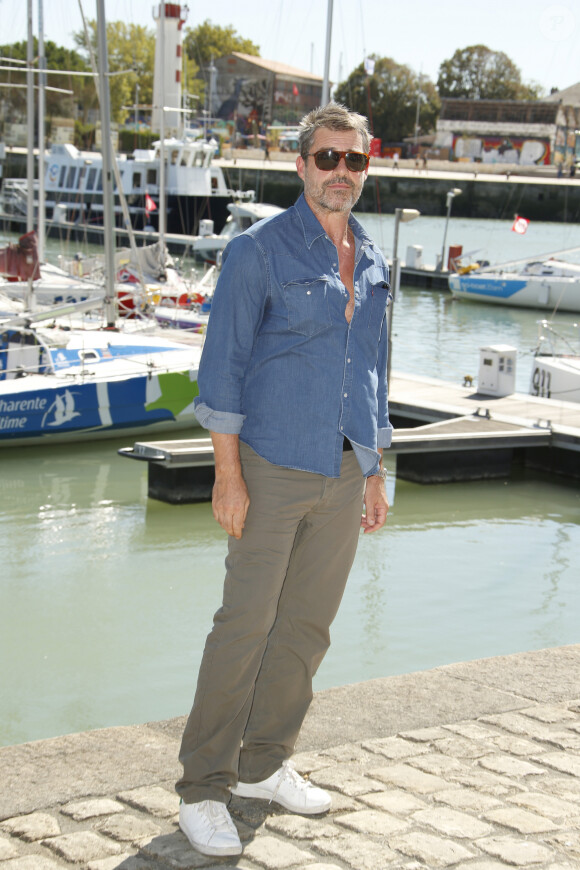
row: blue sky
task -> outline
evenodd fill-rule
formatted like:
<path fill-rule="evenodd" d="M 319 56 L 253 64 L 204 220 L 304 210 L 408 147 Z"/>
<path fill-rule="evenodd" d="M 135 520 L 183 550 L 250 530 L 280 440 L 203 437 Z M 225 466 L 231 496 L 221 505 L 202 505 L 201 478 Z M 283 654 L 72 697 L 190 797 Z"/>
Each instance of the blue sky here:
<path fill-rule="evenodd" d="M 404 3 L 391 0 L 334 0 L 330 78 L 335 82 L 344 77 L 370 53 L 391 57 L 436 81 L 439 65 L 459 48 L 482 43 L 494 50 L 504 52 L 519 66 L 524 82 L 536 81 L 548 91 L 553 86 L 562 89 L 580 81 L 580 65 L 578 47 L 580 40 L 580 5 L 577 0 L 552 3 L 539 0 L 486 0 L 479 5 L 463 0 L 412 0 Z M 277 60 L 322 75 L 325 55 L 327 4 L 324 0 L 222 0 L 210 6 L 190 0 L 187 26 L 192 27 L 206 18 L 221 26 L 232 25 L 237 32 L 260 46 L 262 57 Z M 45 38 L 73 47 L 71 32 L 82 29 L 78 0 L 44 0 Z M 108 20 L 124 20 L 154 26 L 152 0 L 105 0 Z M 0 0 L 3 44 L 26 38 L 26 0 Z M 96 0 L 82 0 L 86 18 L 96 17 Z M 33 0 L 34 19 L 36 28 L 38 0 Z"/>

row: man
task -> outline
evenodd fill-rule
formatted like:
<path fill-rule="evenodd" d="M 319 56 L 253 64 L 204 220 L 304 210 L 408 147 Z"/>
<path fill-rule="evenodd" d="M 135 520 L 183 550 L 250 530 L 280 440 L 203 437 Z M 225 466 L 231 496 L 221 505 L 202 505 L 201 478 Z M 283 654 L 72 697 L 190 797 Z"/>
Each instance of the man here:
<path fill-rule="evenodd" d="M 180 756 L 185 772 L 176 787 L 181 796 L 180 826 L 193 846 L 205 855 L 238 855 L 243 849 L 226 806 L 231 794 L 273 800 L 289 810 L 312 815 L 330 809 L 330 795 L 303 779 L 288 763 L 312 696 L 312 679 L 329 645 L 329 627 L 336 614 L 356 550 L 360 528 L 371 533 L 383 526 L 388 511 L 381 449 L 390 445 L 392 430 L 388 417 L 386 308 L 389 299 L 388 268 L 383 257 L 351 214 L 367 175 L 370 136 L 365 118 L 332 103 L 309 113 L 300 124 L 298 170 L 305 192 L 286 212 L 257 224 L 227 245 L 215 295 L 199 373 L 196 413 L 201 424 L 210 430 L 215 454 L 214 517 L 229 534 L 223 602 L 206 643 L 193 708 L 185 729 Z"/>

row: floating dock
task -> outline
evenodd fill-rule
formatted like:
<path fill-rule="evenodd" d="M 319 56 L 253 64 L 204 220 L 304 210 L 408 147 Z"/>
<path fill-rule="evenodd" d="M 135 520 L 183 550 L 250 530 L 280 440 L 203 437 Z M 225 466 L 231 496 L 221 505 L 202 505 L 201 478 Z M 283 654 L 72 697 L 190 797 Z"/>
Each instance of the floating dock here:
<path fill-rule="evenodd" d="M 515 463 L 566 478 L 580 479 L 580 404 L 537 398 L 517 393 L 499 398 L 479 394 L 470 387 L 460 387 L 435 379 L 393 374 L 390 392 L 390 411 L 395 427 L 392 447 L 387 454 L 387 466 L 396 457 L 396 474 L 398 478 L 425 484 L 508 478 Z M 189 439 L 165 441 L 143 441 L 119 450 L 119 455 L 148 463 L 148 497 L 173 504 L 191 503 L 210 500 L 214 477 L 213 447 L 209 436 Z"/>

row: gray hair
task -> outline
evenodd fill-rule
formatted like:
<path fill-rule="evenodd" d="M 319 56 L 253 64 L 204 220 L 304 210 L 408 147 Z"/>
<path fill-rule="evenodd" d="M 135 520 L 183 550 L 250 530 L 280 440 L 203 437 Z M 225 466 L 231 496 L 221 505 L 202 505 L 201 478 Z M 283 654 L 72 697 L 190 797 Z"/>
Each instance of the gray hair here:
<path fill-rule="evenodd" d="M 339 131 L 355 131 L 361 136 L 362 146 L 365 153 L 369 152 L 371 134 L 369 130 L 367 118 L 349 110 L 343 105 L 335 102 L 331 102 L 324 106 L 316 108 L 303 117 L 300 123 L 298 140 L 300 154 L 305 161 L 308 156 L 317 130 L 323 128 Z"/>

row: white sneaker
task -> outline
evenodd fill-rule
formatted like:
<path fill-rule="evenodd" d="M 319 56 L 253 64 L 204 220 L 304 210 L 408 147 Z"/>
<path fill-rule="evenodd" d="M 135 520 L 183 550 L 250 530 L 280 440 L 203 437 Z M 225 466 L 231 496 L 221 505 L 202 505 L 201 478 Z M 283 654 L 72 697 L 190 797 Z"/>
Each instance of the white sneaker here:
<path fill-rule="evenodd" d="M 181 803 L 179 810 L 179 826 L 193 847 L 203 854 L 214 856 L 224 856 L 237 855 L 242 852 L 242 845 L 236 828 L 224 803 L 212 800 L 206 800 L 202 802 L 191 804 Z"/>
<path fill-rule="evenodd" d="M 328 811 L 331 805 L 331 797 L 326 791 L 315 786 L 298 774 L 290 762 L 284 762 L 281 768 L 266 780 L 253 784 L 238 782 L 237 786 L 231 789 L 232 794 L 240 797 L 261 798 L 276 802 L 292 812 L 303 814 L 316 814 Z"/>

